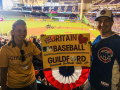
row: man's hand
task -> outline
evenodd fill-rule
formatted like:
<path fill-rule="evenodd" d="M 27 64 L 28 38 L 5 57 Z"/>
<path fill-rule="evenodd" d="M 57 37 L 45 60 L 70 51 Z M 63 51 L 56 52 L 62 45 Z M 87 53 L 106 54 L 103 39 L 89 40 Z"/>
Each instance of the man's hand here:
<path fill-rule="evenodd" d="M 119 78 L 118 89 L 116 90 L 120 90 L 120 80 Z M 120 66 L 119 64 L 119 68 L 120 70 Z"/>
<path fill-rule="evenodd" d="M 92 57 L 92 52 L 91 48 L 92 44 L 90 40 L 88 43 L 89 45 L 90 43 L 90 54 Z"/>
<path fill-rule="evenodd" d="M 41 34 L 40 36 L 40 40 L 41 42 L 41 37 L 44 36 L 46 36 L 46 34 Z M 42 46 L 42 43 L 41 44 Z"/>
<path fill-rule="evenodd" d="M 87 43 L 91 45 L 90 46 L 92 45 L 91 41 L 90 41 Z"/>

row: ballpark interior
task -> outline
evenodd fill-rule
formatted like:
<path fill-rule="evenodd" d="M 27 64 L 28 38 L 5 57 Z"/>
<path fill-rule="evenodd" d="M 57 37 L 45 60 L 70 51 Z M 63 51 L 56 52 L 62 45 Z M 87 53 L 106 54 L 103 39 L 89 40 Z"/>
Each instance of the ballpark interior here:
<path fill-rule="evenodd" d="M 28 38 L 33 37 L 40 38 L 41 33 L 42 34 L 50 35 L 67 34 L 73 34 L 86 33 L 90 33 L 90 38 L 91 42 L 100 34 L 96 27 L 96 22 L 94 21 L 96 14 L 97 11 L 103 9 L 107 9 L 112 10 L 113 14 L 114 24 L 112 28 L 113 31 L 119 34 L 120 30 L 120 0 L 0 0 L 0 40 L 5 39 L 9 40 L 11 37 L 10 30 L 11 32 L 12 26 L 12 25 L 15 21 L 20 19 L 25 20 L 25 21 L 27 25 L 27 35 L 26 39 L 30 39 Z M 0 86 L 1 84 L 1 80 L 0 81 Z M 41 68 L 40 66 L 39 71 Z M 0 78 L 1 79 L 1 75 Z M 1 86 L 0 89 L 1 90 Z"/>

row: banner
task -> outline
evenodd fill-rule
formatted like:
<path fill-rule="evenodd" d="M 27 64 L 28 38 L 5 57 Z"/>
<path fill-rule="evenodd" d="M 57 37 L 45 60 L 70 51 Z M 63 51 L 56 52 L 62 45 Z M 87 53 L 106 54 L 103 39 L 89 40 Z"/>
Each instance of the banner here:
<path fill-rule="evenodd" d="M 53 11 L 55 12 L 51 11 L 50 13 L 59 13 L 57 12 Z"/>
<path fill-rule="evenodd" d="M 60 13 L 72 14 L 72 12 L 57 12 Z"/>
<path fill-rule="evenodd" d="M 28 21 L 34 21 L 34 19 L 28 19 Z"/>
<path fill-rule="evenodd" d="M 66 20 L 60 19 L 59 18 L 59 22 L 64 22 Z"/>
<path fill-rule="evenodd" d="M 86 66 L 90 67 L 90 44 L 88 43 L 90 40 L 90 34 L 67 34 L 65 35 L 49 35 L 41 36 L 42 49 L 43 65 L 44 67 L 42 68 L 50 68 L 64 66 Z"/>
<path fill-rule="evenodd" d="M 45 19 L 45 21 L 51 21 L 51 19 Z"/>
<path fill-rule="evenodd" d="M 43 19 L 34 19 L 34 21 L 43 21 Z"/>
<path fill-rule="evenodd" d="M 69 21 L 64 21 L 67 22 L 71 22 Z"/>

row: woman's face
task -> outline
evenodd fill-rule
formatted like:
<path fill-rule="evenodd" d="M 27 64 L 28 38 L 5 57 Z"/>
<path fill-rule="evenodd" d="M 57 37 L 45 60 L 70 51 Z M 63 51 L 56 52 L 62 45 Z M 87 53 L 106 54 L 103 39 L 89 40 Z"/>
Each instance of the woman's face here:
<path fill-rule="evenodd" d="M 14 40 L 17 41 L 15 40 L 20 41 L 26 40 L 25 39 L 27 34 L 27 30 L 26 25 L 17 25 L 13 31 L 12 29 L 12 35 L 14 35 Z"/>

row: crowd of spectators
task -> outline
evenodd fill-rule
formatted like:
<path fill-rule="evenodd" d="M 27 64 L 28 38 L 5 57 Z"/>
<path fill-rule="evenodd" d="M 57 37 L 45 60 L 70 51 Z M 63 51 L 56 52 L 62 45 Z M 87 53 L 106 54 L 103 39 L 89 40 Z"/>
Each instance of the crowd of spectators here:
<path fill-rule="evenodd" d="M 29 15 L 31 14 L 26 14 L 26 18 L 33 19 L 50 19 L 50 17 L 44 14 L 38 15 L 31 15 L 33 14 Z"/>
<path fill-rule="evenodd" d="M 72 13 L 69 17 L 69 20 L 77 20 L 77 15 L 73 14 Z"/>
<path fill-rule="evenodd" d="M 62 18 L 66 17 L 65 18 L 67 17 L 67 19 L 72 20 L 77 20 L 77 16 L 75 15 L 69 15 L 72 14 L 73 11 L 74 13 L 77 12 L 78 12 L 78 6 L 55 6 L 52 8 L 48 6 L 43 7 L 41 6 L 35 6 L 33 7 L 22 7 L 18 9 L 19 8 L 12 8 L 11 12 L 12 11 L 16 11 L 15 10 L 17 11 L 21 10 L 21 13 L 25 13 L 26 11 L 27 15 L 26 13 L 26 18 L 33 19 L 31 18 L 36 19 L 49 19 L 51 18 L 44 13 L 54 13 L 63 12 L 65 13 L 61 13 L 63 14 L 59 13 L 59 15 L 56 16 L 58 17 L 64 17 Z M 31 11 L 33 13 L 29 14 L 27 13 L 27 11 Z M 69 13 L 71 14 L 66 14 L 65 12 L 71 12 Z M 37 15 L 32 15 L 32 14 L 36 14 Z"/>
<path fill-rule="evenodd" d="M 31 7 L 34 9 L 32 10 L 39 13 L 42 12 L 42 7 Z"/>
<path fill-rule="evenodd" d="M 120 1 L 118 0 L 100 0 L 96 2 L 92 5 L 107 5 L 116 4 L 120 3 Z"/>
<path fill-rule="evenodd" d="M 86 18 L 90 24 L 96 26 L 96 22 L 93 20 L 95 20 L 95 16 L 90 15 L 86 15 Z"/>
<path fill-rule="evenodd" d="M 23 11 L 24 10 L 32 11 L 32 8 L 30 7 L 22 7 Z"/>
<path fill-rule="evenodd" d="M 39 7 L 35 6 L 33 7 L 22 7 L 20 8 L 14 7 L 10 10 L 13 11 L 26 11 L 39 12 L 37 13 L 43 12 L 48 13 L 52 11 L 57 12 L 78 12 L 78 6 L 55 6 L 52 8 L 51 8 L 48 6 L 44 7 L 40 7 L 39 5 Z"/>
<path fill-rule="evenodd" d="M 69 17 L 69 14 L 60 14 L 58 15 L 56 16 L 58 17 Z"/>
<path fill-rule="evenodd" d="M 2 34 L 0 31 L 0 48 L 7 43 L 9 39 L 8 38 L 7 33 Z"/>
<path fill-rule="evenodd" d="M 120 16 L 114 16 L 114 24 L 112 28 L 113 30 L 119 33 L 120 31 Z"/>
<path fill-rule="evenodd" d="M 120 33 L 120 15 L 116 15 L 112 18 L 114 19 L 114 24 L 112 28 L 113 31 Z M 96 22 L 93 20 L 95 20 L 95 16 L 91 15 L 86 15 L 87 20 L 89 21 L 92 26 L 96 26 Z"/>

